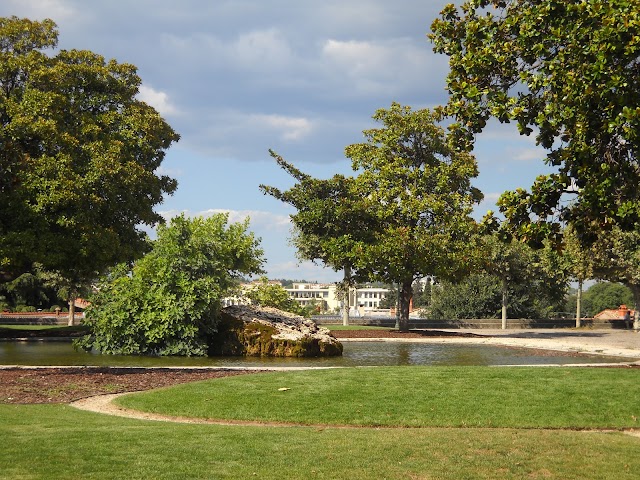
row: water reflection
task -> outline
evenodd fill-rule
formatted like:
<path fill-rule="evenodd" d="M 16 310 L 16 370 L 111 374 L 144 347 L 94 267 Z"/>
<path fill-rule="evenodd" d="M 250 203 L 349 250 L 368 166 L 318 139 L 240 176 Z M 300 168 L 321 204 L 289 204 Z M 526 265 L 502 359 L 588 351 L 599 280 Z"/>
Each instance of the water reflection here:
<path fill-rule="evenodd" d="M 457 365 L 525 365 L 624 362 L 624 359 L 616 357 L 586 356 L 569 356 L 548 352 L 544 356 L 536 355 L 533 350 L 482 345 L 471 345 L 387 342 L 344 342 L 344 353 L 342 357 L 312 359 L 284 358 L 225 357 L 202 358 L 198 357 L 148 357 L 104 355 L 75 351 L 68 342 L 0 342 L 0 365 L 39 365 L 58 366 L 79 365 L 102 366 L 204 366 L 231 367 L 288 367 L 371 366 L 432 365 L 448 366 Z"/>

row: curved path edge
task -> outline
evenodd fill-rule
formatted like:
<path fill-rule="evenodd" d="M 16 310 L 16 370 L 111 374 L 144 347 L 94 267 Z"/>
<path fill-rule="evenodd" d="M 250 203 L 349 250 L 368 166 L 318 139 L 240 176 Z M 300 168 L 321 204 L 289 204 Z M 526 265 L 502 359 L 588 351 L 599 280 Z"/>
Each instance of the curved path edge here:
<path fill-rule="evenodd" d="M 123 408 L 113 403 L 114 399 L 133 392 L 124 392 L 124 393 L 100 395 L 86 398 L 72 402 L 69 405 L 80 410 L 132 419 L 178 423 L 185 424 L 203 424 L 225 426 L 270 427 L 299 427 L 345 429 L 361 429 L 372 428 L 376 429 L 391 428 L 399 428 L 406 429 L 411 427 L 342 425 L 322 424 L 311 424 L 280 422 L 245 421 L 237 420 L 206 419 L 165 415 L 146 412 Z M 640 438 L 640 429 L 628 429 L 624 430 L 608 429 L 554 429 L 589 433 L 621 433 Z M 437 427 L 414 427 L 418 428 L 439 428 Z M 536 430 L 549 430 L 543 428 Z M 442 427 L 446 428 L 456 428 L 454 427 Z"/>

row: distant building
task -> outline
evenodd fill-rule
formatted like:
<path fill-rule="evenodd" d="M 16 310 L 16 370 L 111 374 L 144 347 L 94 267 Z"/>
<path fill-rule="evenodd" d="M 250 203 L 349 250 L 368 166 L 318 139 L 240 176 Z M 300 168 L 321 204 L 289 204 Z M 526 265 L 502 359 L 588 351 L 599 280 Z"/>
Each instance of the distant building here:
<path fill-rule="evenodd" d="M 303 307 L 311 305 L 319 305 L 322 311 L 332 311 L 341 308 L 342 303 L 336 299 L 336 284 L 298 283 L 293 283 L 293 287 L 285 289 L 293 299 Z"/>
<path fill-rule="evenodd" d="M 293 283 L 292 288 L 284 288 L 293 299 L 303 307 L 314 305 L 319 307 L 322 312 L 340 312 L 343 307 L 343 299 L 339 297 L 336 284 L 304 283 Z M 380 309 L 380 303 L 389 293 L 389 289 L 378 287 L 363 286 L 351 289 L 349 297 L 349 311 L 355 315 L 368 315 Z M 260 282 L 256 281 L 242 284 L 239 295 L 223 298 L 223 306 L 248 304 L 249 300 L 242 294 Z M 269 281 L 270 284 L 282 285 L 280 281 Z"/>
<path fill-rule="evenodd" d="M 595 319 L 606 320 L 615 320 L 624 318 L 626 312 L 629 311 L 632 318 L 635 316 L 635 310 L 629 308 L 625 305 L 621 305 L 616 309 L 606 309 L 593 316 Z"/>
<path fill-rule="evenodd" d="M 289 293 L 291 297 L 303 306 L 320 303 L 322 308 L 326 311 L 333 312 L 341 311 L 343 307 L 343 299 L 338 295 L 336 284 L 300 283 L 294 283 L 292 287 L 286 289 Z M 349 309 L 354 313 L 362 315 L 366 315 L 380 309 L 380 303 L 390 291 L 386 288 L 366 286 L 352 288 L 349 297 Z"/>

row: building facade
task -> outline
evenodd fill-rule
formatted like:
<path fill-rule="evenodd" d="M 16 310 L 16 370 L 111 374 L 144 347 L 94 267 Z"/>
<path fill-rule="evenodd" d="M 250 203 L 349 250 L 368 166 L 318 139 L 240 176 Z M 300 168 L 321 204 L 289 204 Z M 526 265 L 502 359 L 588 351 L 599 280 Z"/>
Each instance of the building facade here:
<path fill-rule="evenodd" d="M 292 287 L 285 289 L 290 295 L 295 300 L 303 306 L 314 305 L 319 305 L 323 311 L 337 313 L 343 309 L 343 300 L 338 293 L 336 284 L 300 283 L 294 283 Z M 364 315 L 369 314 L 380 309 L 380 303 L 389 293 L 388 289 L 379 287 L 363 286 L 350 289 L 349 302 L 349 310 L 353 313 Z"/>
<path fill-rule="evenodd" d="M 293 283 L 292 288 L 285 288 L 291 298 L 303 307 L 316 306 L 320 312 L 337 313 L 342 311 L 344 303 L 338 292 L 336 284 L 304 283 Z M 350 290 L 349 301 L 349 310 L 352 315 L 369 315 L 374 312 L 380 310 L 380 304 L 390 292 L 387 288 L 367 286 L 361 286 Z M 246 304 L 250 302 L 243 293 L 254 287 L 259 282 L 252 282 L 241 285 L 241 292 L 236 296 L 223 298 L 223 306 Z M 268 283 L 282 284 L 275 280 Z"/>

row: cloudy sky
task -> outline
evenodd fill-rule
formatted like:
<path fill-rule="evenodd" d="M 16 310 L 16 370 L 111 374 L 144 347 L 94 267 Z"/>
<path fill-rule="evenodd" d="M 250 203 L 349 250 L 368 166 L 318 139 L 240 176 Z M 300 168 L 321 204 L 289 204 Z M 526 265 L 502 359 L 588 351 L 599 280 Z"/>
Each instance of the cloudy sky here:
<path fill-rule="evenodd" d="M 448 0 L 100 0 L 3 0 L 0 4 L 0 15 L 55 20 L 59 29 L 60 49 L 89 49 L 109 59 L 135 64 L 143 81 L 139 97 L 156 108 L 182 137 L 169 151 L 161 171 L 179 180 L 178 191 L 156 209 L 168 218 L 176 214 L 205 215 L 221 211 L 229 212 L 233 221 L 251 217 L 251 230 L 261 237 L 267 261 L 266 269 L 270 277 L 334 282 L 341 274 L 295 259 L 295 250 L 289 245 L 291 208 L 272 198 L 263 196 L 257 187 L 262 183 L 287 189 L 293 182 L 268 155 L 269 147 L 306 172 L 320 178 L 351 171 L 343 152 L 346 145 L 363 141 L 362 130 L 373 127 L 371 116 L 376 109 L 389 107 L 393 101 L 416 108 L 432 107 L 446 103 L 445 78 L 448 70 L 447 57 L 434 54 L 426 36 L 432 21 Z M 514 126 L 492 125 L 479 137 L 475 152 L 481 173 L 474 183 L 486 196 L 476 211 L 479 219 L 504 190 L 530 186 L 535 176 L 547 170 L 532 138 L 518 136 Z"/>

